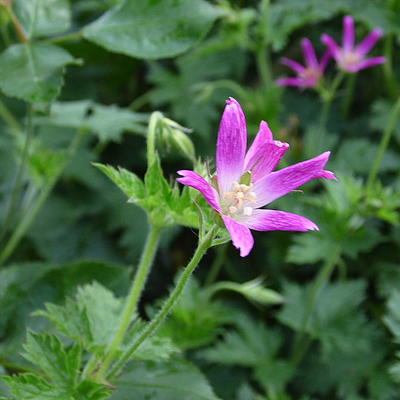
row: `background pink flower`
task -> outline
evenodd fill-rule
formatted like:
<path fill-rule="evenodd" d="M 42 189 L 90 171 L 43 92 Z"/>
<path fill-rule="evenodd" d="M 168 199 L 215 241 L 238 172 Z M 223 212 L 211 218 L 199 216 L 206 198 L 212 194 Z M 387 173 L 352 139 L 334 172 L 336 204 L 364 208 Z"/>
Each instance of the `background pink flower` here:
<path fill-rule="evenodd" d="M 319 62 L 318 60 L 313 45 L 309 39 L 305 38 L 301 42 L 304 58 L 305 66 L 302 65 L 295 61 L 288 58 L 282 58 L 281 62 L 293 70 L 297 75 L 297 77 L 280 78 L 276 83 L 280 86 L 295 86 L 304 88 L 307 87 L 314 87 L 318 85 L 321 78 L 331 57 L 330 51 L 325 52 L 325 53 Z"/>
<path fill-rule="evenodd" d="M 332 37 L 326 34 L 321 35 L 321 41 L 328 47 L 336 61 L 340 69 L 349 72 L 357 72 L 360 70 L 381 64 L 385 62 L 386 58 L 382 56 L 378 57 L 366 58 L 367 54 L 374 46 L 379 39 L 383 35 L 383 31 L 379 28 L 374 30 L 357 46 L 354 45 L 355 40 L 354 19 L 350 16 L 345 16 L 343 19 L 343 32 L 342 47 L 340 47 Z"/>

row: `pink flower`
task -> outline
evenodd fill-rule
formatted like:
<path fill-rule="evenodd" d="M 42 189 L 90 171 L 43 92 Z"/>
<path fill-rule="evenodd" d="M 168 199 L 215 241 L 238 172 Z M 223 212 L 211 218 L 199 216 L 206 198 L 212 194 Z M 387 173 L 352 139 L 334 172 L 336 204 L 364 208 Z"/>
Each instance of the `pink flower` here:
<path fill-rule="evenodd" d="M 331 56 L 330 52 L 328 50 L 322 57 L 319 63 L 313 46 L 309 39 L 305 38 L 301 42 L 305 63 L 305 67 L 293 60 L 286 58 L 282 58 L 281 62 L 293 70 L 297 75 L 297 77 L 280 78 L 276 83 L 280 86 L 295 86 L 303 88 L 308 87 L 314 87 L 318 85 L 320 80 L 323 75 L 327 65 Z"/>
<path fill-rule="evenodd" d="M 250 229 L 258 231 L 271 231 L 275 230 L 290 231 L 297 231 L 318 230 L 317 226 L 311 221 L 304 217 L 284 211 L 261 209 L 263 206 L 288 193 L 312 179 L 319 178 L 336 179 L 333 173 L 323 169 L 329 158 L 330 153 L 326 152 L 317 157 L 274 172 L 272 172 L 287 151 L 289 145 L 273 139 L 272 134 L 266 122 L 262 121 L 257 135 L 246 154 L 247 138 L 245 117 L 240 105 L 235 99 L 229 98 L 221 120 L 218 134 L 216 160 L 217 179 L 214 187 L 196 172 L 188 170 L 181 170 L 177 173 L 182 176 L 177 181 L 200 191 L 207 201 L 220 215 L 231 236 L 234 246 L 239 249 L 242 257 L 247 256 L 253 247 L 254 241 Z"/>
<path fill-rule="evenodd" d="M 345 16 L 343 19 L 343 32 L 342 47 L 339 46 L 331 36 L 324 34 L 321 37 L 321 41 L 328 47 L 336 61 L 340 69 L 352 73 L 357 72 L 360 70 L 384 63 L 386 59 L 385 57 L 378 57 L 366 58 L 367 53 L 373 48 L 375 44 L 383 34 L 382 29 L 374 29 L 359 45 L 354 46 L 355 37 L 354 26 L 354 19 L 350 16 Z"/>

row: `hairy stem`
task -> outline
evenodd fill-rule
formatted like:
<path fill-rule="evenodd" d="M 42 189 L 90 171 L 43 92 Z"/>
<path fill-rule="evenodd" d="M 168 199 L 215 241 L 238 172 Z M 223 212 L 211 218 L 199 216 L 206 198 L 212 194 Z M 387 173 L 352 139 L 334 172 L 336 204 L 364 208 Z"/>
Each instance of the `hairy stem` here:
<path fill-rule="evenodd" d="M 391 111 L 390 117 L 387 125 L 384 131 L 379 147 L 371 168 L 367 181 L 367 193 L 370 193 L 378 173 L 385 153 L 389 143 L 392 135 L 396 127 L 400 114 L 400 97 L 399 97 L 393 107 Z"/>
<path fill-rule="evenodd" d="M 0 254 L 0 265 L 4 264 L 12 254 L 28 230 L 50 194 L 65 168 L 68 162 L 75 153 L 81 138 L 81 133 L 79 132 L 72 141 L 67 151 L 69 157 L 65 161 L 59 168 L 57 172 L 51 177 L 41 192 L 35 203 L 28 213 L 22 218 Z"/>
<path fill-rule="evenodd" d="M 116 354 L 122 343 L 138 304 L 141 295 L 147 280 L 158 246 L 161 233 L 161 228 L 151 225 L 150 224 L 150 229 L 144 249 L 130 291 L 128 295 L 117 331 L 97 375 L 102 376 L 114 360 Z"/>
<path fill-rule="evenodd" d="M 176 285 L 170 295 L 152 321 L 151 321 L 137 338 L 121 356 L 121 357 L 115 364 L 107 375 L 108 380 L 112 379 L 121 369 L 133 354 L 159 327 L 166 317 L 171 311 L 174 305 L 182 293 L 189 279 L 204 255 L 211 245 L 216 230 L 214 226 L 202 239 L 199 240 L 198 246 L 192 258 L 180 276 Z"/>
<path fill-rule="evenodd" d="M 33 134 L 33 109 L 32 105 L 29 105 L 26 128 L 25 131 L 25 141 L 22 152 L 21 159 L 16 175 L 13 187 L 9 206 L 5 216 L 4 222 L 0 232 L 0 243 L 8 230 L 9 226 L 14 214 L 21 191 L 22 179 L 23 174 L 28 158 L 30 145 Z"/>

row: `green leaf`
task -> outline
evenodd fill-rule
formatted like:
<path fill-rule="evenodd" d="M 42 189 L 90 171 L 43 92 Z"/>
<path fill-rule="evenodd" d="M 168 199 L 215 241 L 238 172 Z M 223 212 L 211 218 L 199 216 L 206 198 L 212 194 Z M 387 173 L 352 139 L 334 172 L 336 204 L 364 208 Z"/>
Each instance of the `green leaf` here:
<path fill-rule="evenodd" d="M 68 387 L 63 387 L 48 383 L 44 378 L 31 374 L 20 374 L 1 378 L 10 386 L 13 395 L 16 395 L 11 399 L 16 400 L 100 400 L 108 399 L 110 395 L 110 390 L 101 384 L 84 380 L 76 388 Z"/>
<path fill-rule="evenodd" d="M 133 173 L 125 169 L 120 167 L 117 169 L 113 167 L 98 163 L 93 163 L 93 165 L 99 169 L 119 187 L 128 197 L 130 202 L 134 203 L 138 201 L 143 199 L 145 195 L 145 190 L 144 185 L 140 178 Z"/>
<path fill-rule="evenodd" d="M 70 400 L 73 394 L 69 389 L 55 386 L 50 384 L 42 378 L 32 374 L 21 374 L 17 375 L 14 375 L 10 377 L 2 377 L 3 380 L 9 385 L 16 400 Z"/>
<path fill-rule="evenodd" d="M 15 44 L 6 49 L 0 56 L 0 88 L 4 91 L 6 95 L 19 98 L 34 103 L 46 103 L 52 101 L 59 95 L 63 82 L 63 69 L 67 64 L 78 63 L 66 50 L 56 46 L 43 43 L 26 43 L 24 44 Z"/>
<path fill-rule="evenodd" d="M 280 294 L 273 290 L 263 287 L 263 278 L 257 278 L 250 281 L 243 283 L 239 283 L 226 281 L 219 282 L 214 285 L 214 291 L 225 290 L 229 290 L 234 291 L 241 294 L 249 300 L 261 304 L 265 305 L 272 304 L 281 304 L 284 300 Z M 213 288 L 211 285 L 211 291 Z"/>
<path fill-rule="evenodd" d="M 80 364 L 81 360 L 81 352 L 79 346 L 72 346 L 66 353 L 59 338 L 55 335 L 43 334 L 37 334 L 29 331 L 27 338 L 27 342 L 24 346 L 24 357 L 35 365 L 39 366 L 44 373 L 57 385 L 69 387 L 74 387 L 79 375 Z"/>
<path fill-rule="evenodd" d="M 220 332 L 221 326 L 229 320 L 233 318 L 231 311 L 222 306 L 220 302 L 213 300 L 212 302 L 208 294 L 207 289 L 200 287 L 198 282 L 192 278 L 186 286 L 182 294 L 175 305 L 169 317 L 160 328 L 159 333 L 160 336 L 169 338 L 181 349 L 191 349 L 206 345 L 213 341 Z"/>
<path fill-rule="evenodd" d="M 177 359 L 172 360 L 167 363 L 157 363 L 151 362 L 135 363 L 127 374 L 124 374 L 116 383 L 117 388 L 112 395 L 111 400 L 130 400 L 135 399 L 158 400 L 218 400 L 206 379 L 198 369 L 187 361 Z"/>
<path fill-rule="evenodd" d="M 69 29 L 71 24 L 71 16 L 69 0 L 16 0 L 13 5 L 16 15 L 23 26 L 27 37 L 31 39 L 37 37 L 52 35 L 63 32 Z"/>
<path fill-rule="evenodd" d="M 133 2 L 129 0 L 124 0 L 121 4 L 117 5 L 84 29 L 84 36 L 95 43 L 111 51 L 125 54 L 134 57 L 152 59 L 171 57 L 186 51 L 201 39 L 207 32 L 216 18 L 222 13 L 204 0 L 143 0 L 139 2 Z"/>
<path fill-rule="evenodd" d="M 268 360 L 272 360 L 275 356 L 282 342 L 281 335 L 276 331 L 268 329 L 264 323 L 255 321 L 245 315 L 237 316 L 237 325 L 238 331 L 227 332 L 222 340 L 212 347 L 198 352 L 199 356 L 211 362 L 215 362 L 230 365 L 238 365 L 248 367 L 255 367 L 263 364 Z"/>
<path fill-rule="evenodd" d="M 123 132 L 131 132 L 146 135 L 147 129 L 148 115 L 140 113 L 133 112 L 128 109 L 121 108 L 114 105 L 103 105 L 87 100 L 80 101 L 58 102 L 51 104 L 50 115 L 42 118 L 37 118 L 36 121 L 43 125 L 61 127 L 68 127 L 90 132 L 98 136 L 99 140 L 103 142 L 114 141 L 120 141 Z"/>

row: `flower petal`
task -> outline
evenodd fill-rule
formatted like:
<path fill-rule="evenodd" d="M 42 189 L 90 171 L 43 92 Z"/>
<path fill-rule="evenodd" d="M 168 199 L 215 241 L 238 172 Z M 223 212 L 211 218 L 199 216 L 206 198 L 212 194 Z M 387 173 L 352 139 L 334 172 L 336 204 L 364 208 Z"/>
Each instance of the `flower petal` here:
<path fill-rule="evenodd" d="M 354 21 L 352 17 L 350 16 L 345 16 L 343 19 L 343 37 L 342 42 L 344 51 L 350 51 L 353 49 L 354 45 L 355 32 L 354 31 Z"/>
<path fill-rule="evenodd" d="M 287 212 L 275 210 L 270 210 L 259 209 L 253 210 L 253 214 L 250 216 L 243 217 L 243 222 L 249 229 L 260 231 L 273 231 L 277 230 L 282 231 L 298 231 L 319 230 L 316 224 L 304 217 L 299 215 Z"/>
<path fill-rule="evenodd" d="M 272 141 L 274 142 L 265 143 L 259 146 L 253 154 L 249 158 L 246 154 L 245 170 L 250 170 L 252 173 L 252 182 L 254 183 L 261 179 L 266 175 L 273 171 L 285 154 L 289 147 L 289 144 L 278 141 Z"/>
<path fill-rule="evenodd" d="M 257 208 L 261 207 L 286 194 L 307 182 L 313 179 L 319 178 L 336 179 L 335 175 L 331 172 L 323 169 L 329 158 L 331 152 L 326 152 L 314 158 L 271 173 L 255 183 L 253 189 L 256 195 L 256 202 L 252 205 Z"/>
<path fill-rule="evenodd" d="M 386 58 L 382 56 L 383 57 L 373 57 L 362 61 L 353 66 L 349 66 L 345 69 L 350 72 L 357 72 L 363 69 L 364 69 L 378 65 L 383 64 L 386 60 Z"/>
<path fill-rule="evenodd" d="M 281 63 L 292 69 L 295 73 L 300 74 L 304 72 L 305 69 L 306 68 L 296 61 L 295 61 L 285 57 L 280 59 Z"/>
<path fill-rule="evenodd" d="M 278 86 L 287 86 L 304 87 L 304 79 L 297 78 L 291 77 L 287 77 L 289 78 L 283 78 L 276 80 L 277 87 Z"/>
<path fill-rule="evenodd" d="M 323 34 L 322 36 L 321 34 L 321 41 L 327 46 L 331 53 L 333 57 L 337 60 L 340 58 L 340 48 L 336 42 L 332 37 L 327 34 Z"/>
<path fill-rule="evenodd" d="M 245 154 L 247 143 L 247 136 L 245 116 L 239 103 L 231 97 L 225 102 L 227 103 L 221 120 L 218 134 L 216 160 L 216 165 L 219 189 L 222 194 L 229 191 L 234 181 L 239 181 L 243 171 Z"/>
<path fill-rule="evenodd" d="M 220 212 L 221 210 L 219 204 L 219 197 L 217 191 L 200 175 L 194 171 L 188 170 L 181 170 L 176 172 L 183 177 L 175 179 L 180 183 L 184 185 L 192 187 L 200 191 L 206 200 L 216 211 Z"/>
<path fill-rule="evenodd" d="M 254 240 L 249 228 L 237 222 L 231 218 L 227 216 L 222 215 L 223 220 L 227 229 L 230 233 L 233 245 L 240 250 L 240 256 L 244 257 L 248 255 L 253 247 L 254 243 Z"/>
<path fill-rule="evenodd" d="M 373 48 L 376 43 L 383 35 L 383 31 L 380 29 L 375 29 L 356 47 L 356 51 L 362 56 L 364 56 Z"/>
<path fill-rule="evenodd" d="M 315 68 L 319 68 L 319 66 L 315 51 L 311 41 L 309 39 L 305 38 L 301 41 L 302 51 L 303 49 L 304 58 L 306 65 Z"/>

